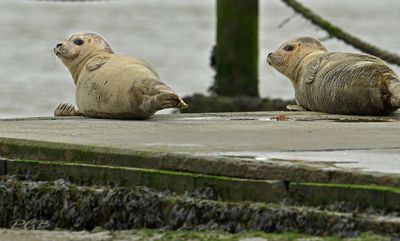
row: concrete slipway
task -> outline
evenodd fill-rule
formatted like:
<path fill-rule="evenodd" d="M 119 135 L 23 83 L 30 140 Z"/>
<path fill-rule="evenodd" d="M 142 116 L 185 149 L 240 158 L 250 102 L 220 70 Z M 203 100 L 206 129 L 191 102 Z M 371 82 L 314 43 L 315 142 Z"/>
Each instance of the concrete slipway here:
<path fill-rule="evenodd" d="M 378 117 L 333 115 L 310 112 L 254 112 L 250 113 L 220 113 L 156 115 L 145 121 L 107 120 L 76 117 L 72 118 L 29 118 L 0 120 L 0 175 L 28 174 L 38 180 L 53 180 L 68 176 L 72 181 L 93 185 L 103 185 L 116 184 L 124 186 L 146 185 L 159 190 L 170 189 L 178 194 L 206 187 L 213 187 L 225 201 L 279 202 L 288 198 L 303 205 L 317 206 L 341 202 L 351 203 L 361 208 L 373 208 L 390 212 L 400 211 L 400 112 L 390 116 Z M 389 222 L 400 230 L 400 223 L 397 217 Z"/>

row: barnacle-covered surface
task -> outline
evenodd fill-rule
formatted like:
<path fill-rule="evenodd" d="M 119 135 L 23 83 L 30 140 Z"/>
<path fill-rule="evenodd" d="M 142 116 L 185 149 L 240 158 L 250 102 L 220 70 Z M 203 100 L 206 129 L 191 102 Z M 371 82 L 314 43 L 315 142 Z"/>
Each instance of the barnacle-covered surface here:
<path fill-rule="evenodd" d="M 369 210 L 365 212 L 359 212 L 355 210 L 339 211 L 344 209 L 339 205 L 331 204 L 330 208 L 293 205 L 289 202 L 271 203 L 239 202 L 229 202 L 222 200 L 218 193 L 210 188 L 188 192 L 183 195 L 177 195 L 169 191 L 160 192 L 141 186 L 130 188 L 91 186 L 76 186 L 62 179 L 51 182 L 34 182 L 27 180 L 21 180 L 14 177 L 2 177 L 0 187 L 0 226 L 8 228 L 39 229 L 51 230 L 56 229 L 83 230 L 92 230 L 98 227 L 110 230 L 140 229 L 144 228 L 164 230 L 218 230 L 233 233 L 248 231 L 279 232 L 297 231 L 303 233 L 315 235 L 336 235 L 344 237 L 352 237 L 366 231 L 395 235 L 400 233 L 400 220 L 391 214 L 382 215 L 381 211 Z"/>

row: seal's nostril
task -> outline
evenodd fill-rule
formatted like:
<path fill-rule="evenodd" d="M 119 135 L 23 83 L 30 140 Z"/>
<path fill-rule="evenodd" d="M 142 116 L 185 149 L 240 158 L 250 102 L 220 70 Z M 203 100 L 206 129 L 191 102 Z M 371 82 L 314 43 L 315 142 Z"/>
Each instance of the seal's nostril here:
<path fill-rule="evenodd" d="M 56 48 L 57 48 L 63 45 L 62 43 L 58 43 L 56 46 Z"/>
<path fill-rule="evenodd" d="M 273 53 L 268 53 L 268 57 L 270 57 L 272 54 Z"/>

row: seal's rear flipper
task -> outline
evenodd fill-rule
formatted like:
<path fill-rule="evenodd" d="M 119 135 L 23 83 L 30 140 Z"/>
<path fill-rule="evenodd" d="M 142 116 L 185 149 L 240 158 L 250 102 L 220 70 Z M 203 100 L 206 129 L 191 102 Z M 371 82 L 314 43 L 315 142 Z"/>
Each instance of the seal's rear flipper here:
<path fill-rule="evenodd" d="M 305 108 L 299 105 L 288 105 L 286 106 L 287 110 L 292 111 L 307 111 Z"/>
<path fill-rule="evenodd" d="M 171 108 L 175 108 L 184 109 L 188 107 L 188 106 L 177 94 L 173 93 L 167 93 L 169 92 L 165 93 L 161 93 L 155 96 L 154 97 L 154 105 L 155 105 L 160 109 Z"/>
<path fill-rule="evenodd" d="M 398 108 L 400 108 L 400 81 L 397 76 L 390 76 L 392 77 L 389 82 L 388 87 L 391 97 L 390 98 L 390 103 L 393 107 Z"/>
<path fill-rule="evenodd" d="M 179 98 L 179 103 L 177 104 L 177 108 L 181 109 L 185 109 L 188 108 L 189 105 L 186 103 L 185 103 L 183 99 Z"/>
<path fill-rule="evenodd" d="M 59 104 L 57 108 L 56 108 L 54 112 L 54 116 L 80 116 L 83 114 L 71 104 L 66 103 L 62 103 L 60 104 Z"/>

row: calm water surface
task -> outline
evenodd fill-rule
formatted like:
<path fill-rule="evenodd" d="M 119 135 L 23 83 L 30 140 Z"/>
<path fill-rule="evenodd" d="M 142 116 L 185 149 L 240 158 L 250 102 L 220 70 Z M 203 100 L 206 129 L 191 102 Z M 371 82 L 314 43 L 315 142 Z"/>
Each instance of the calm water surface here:
<path fill-rule="evenodd" d="M 74 87 L 69 72 L 53 54 L 52 50 L 55 44 L 74 32 L 85 31 L 92 31 L 100 33 L 110 42 L 116 52 L 145 59 L 157 68 L 163 81 L 167 83 L 181 95 L 188 95 L 196 92 L 207 93 L 207 89 L 212 83 L 214 74 L 209 65 L 210 50 L 214 44 L 215 0 L 190 1 L 186 0 L 126 0 L 85 3 L 66 3 L 40 2 L 24 0 L 1 0 L 0 8 L 0 117 L 31 116 L 50 116 L 59 102 L 74 102 Z M 400 1 L 386 0 L 377 1 L 373 0 L 303 0 L 302 2 L 336 24 L 370 42 L 393 52 L 400 52 Z M 323 39 L 327 34 L 309 23 L 300 16 L 296 16 L 282 28 L 278 28 L 279 24 L 294 13 L 279 0 L 261 0 L 260 16 L 260 95 L 266 97 L 293 98 L 293 91 L 289 81 L 279 74 L 266 66 L 265 59 L 266 53 L 274 49 L 287 39 L 308 35 Z M 331 39 L 324 42 L 328 49 L 338 51 L 358 51 L 337 40 Z M 396 71 L 400 73 L 400 68 L 393 66 Z"/>

